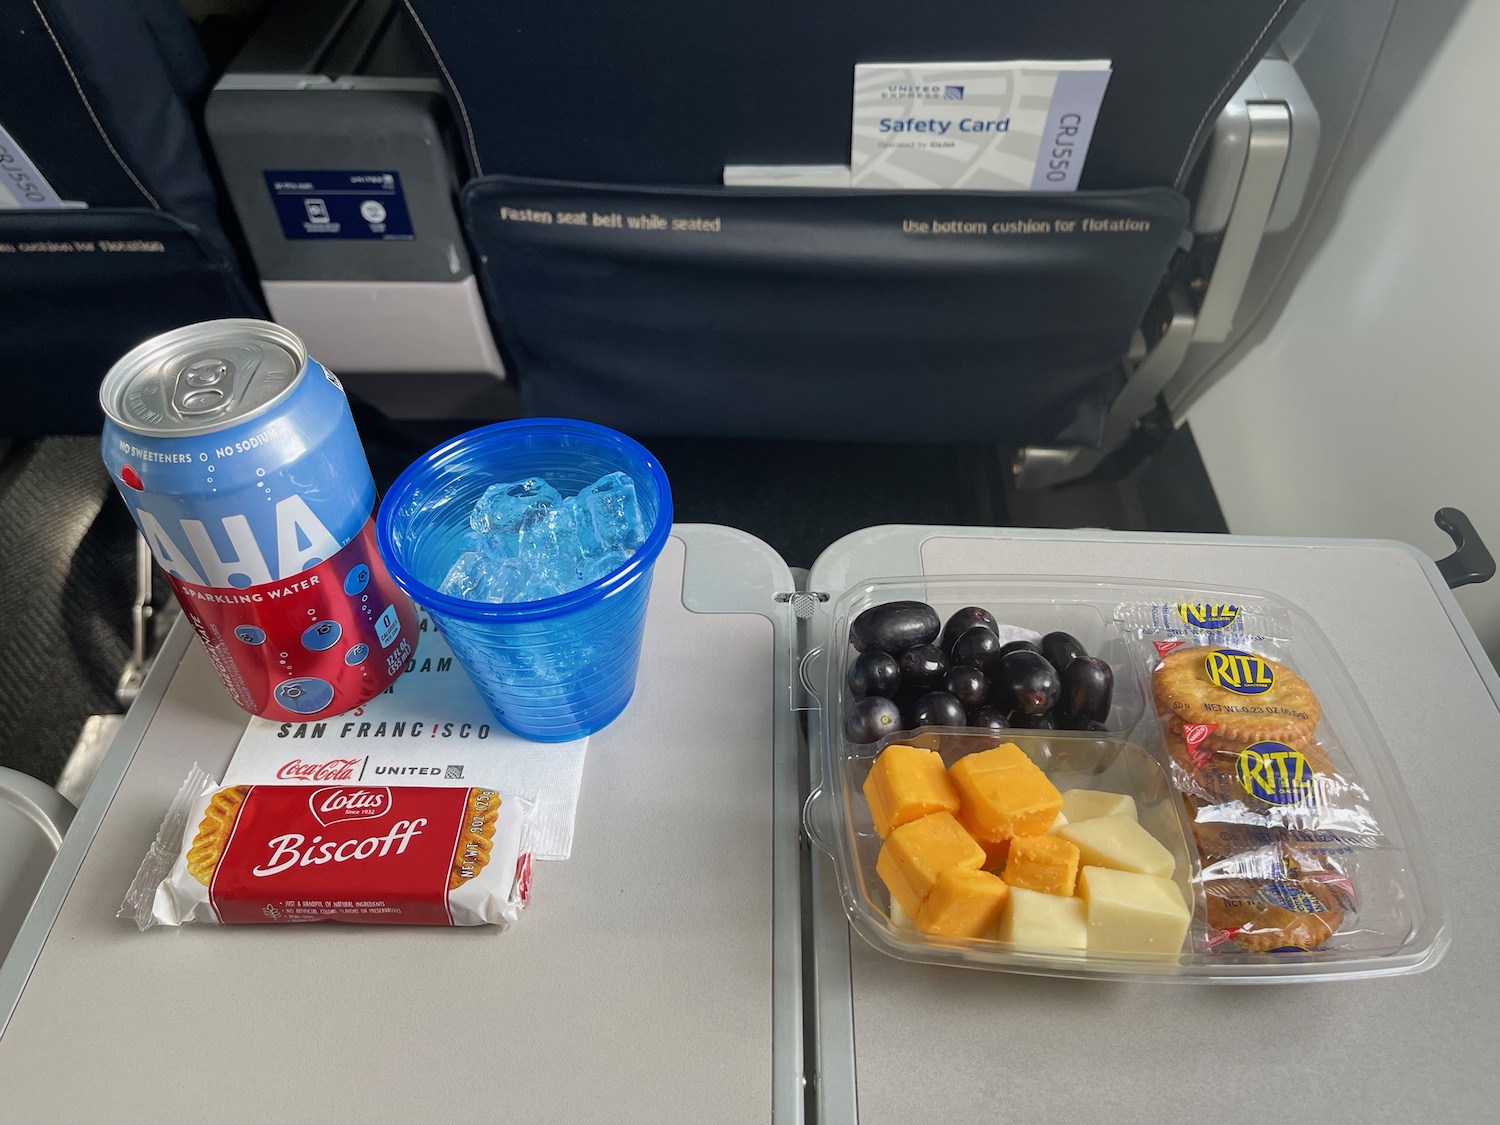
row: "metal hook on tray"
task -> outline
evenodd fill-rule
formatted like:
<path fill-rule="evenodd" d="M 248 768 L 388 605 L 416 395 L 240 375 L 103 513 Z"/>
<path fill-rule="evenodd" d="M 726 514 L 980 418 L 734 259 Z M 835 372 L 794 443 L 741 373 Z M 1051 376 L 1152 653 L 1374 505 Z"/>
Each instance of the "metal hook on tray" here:
<path fill-rule="evenodd" d="M 1452 539 L 1456 550 L 1451 554 L 1435 562 L 1439 572 L 1450 588 L 1486 582 L 1496 574 L 1495 560 L 1465 513 L 1457 508 L 1445 507 L 1435 512 L 1434 521 Z"/>

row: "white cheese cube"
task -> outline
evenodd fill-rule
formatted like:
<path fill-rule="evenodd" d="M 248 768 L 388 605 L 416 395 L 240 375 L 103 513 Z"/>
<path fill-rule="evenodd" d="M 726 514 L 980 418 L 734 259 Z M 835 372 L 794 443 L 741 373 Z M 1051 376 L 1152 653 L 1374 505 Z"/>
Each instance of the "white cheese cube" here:
<path fill-rule="evenodd" d="M 1058 837 L 1072 842 L 1079 848 L 1081 864 L 1162 877 L 1170 877 L 1175 869 L 1175 861 L 1170 851 L 1128 815 L 1114 815 L 1069 823 L 1055 832 Z"/>
<path fill-rule="evenodd" d="M 898 928 L 916 929 L 914 921 L 895 897 L 891 896 L 889 902 L 889 917 L 892 924 Z"/>
<path fill-rule="evenodd" d="M 1053 823 L 1047 830 L 1047 834 L 1055 834 L 1058 829 L 1069 823 L 1068 817 L 1060 811 Z"/>
<path fill-rule="evenodd" d="M 1070 823 L 1116 815 L 1125 815 L 1138 822 L 1137 808 L 1133 797 L 1124 794 L 1080 789 L 1074 789 L 1063 793 L 1062 814 Z"/>
<path fill-rule="evenodd" d="M 1048 894 L 1012 887 L 994 931 L 995 939 L 1032 950 L 1051 951 L 1082 951 L 1087 948 L 1088 933 L 1082 899 Z"/>
<path fill-rule="evenodd" d="M 1107 952 L 1177 954 L 1181 950 L 1191 916 L 1178 886 L 1170 879 L 1086 865 L 1079 875 L 1079 895 L 1085 907 L 1087 926 L 1087 946 L 1090 953 Z"/>

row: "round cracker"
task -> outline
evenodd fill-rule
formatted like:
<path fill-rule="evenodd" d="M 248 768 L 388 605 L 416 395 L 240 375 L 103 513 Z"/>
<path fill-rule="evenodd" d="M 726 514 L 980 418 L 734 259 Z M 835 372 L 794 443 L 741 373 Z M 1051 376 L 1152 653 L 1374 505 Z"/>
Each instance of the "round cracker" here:
<path fill-rule="evenodd" d="M 1241 750 L 1257 741 L 1277 741 L 1296 749 L 1304 755 L 1315 772 L 1331 776 L 1337 772 L 1327 751 L 1317 739 L 1261 739 L 1251 740 L 1222 738 L 1214 731 L 1196 746 L 1200 754 L 1221 754 L 1235 756 Z M 1182 721 L 1173 718 L 1168 720 L 1166 736 L 1170 746 L 1180 745 L 1181 752 L 1187 753 Z"/>
<path fill-rule="evenodd" d="M 1326 943 L 1343 923 L 1347 912 L 1338 904 L 1335 892 L 1316 878 L 1305 877 L 1293 881 L 1295 886 L 1323 909 L 1307 912 L 1292 910 L 1257 897 L 1241 896 L 1239 886 L 1227 885 L 1221 888 L 1211 883 L 1205 886 L 1208 925 L 1225 932 L 1232 941 L 1253 952 L 1263 953 L 1288 949 L 1314 950 Z M 1230 891 L 1228 895 L 1216 893 L 1216 890 Z"/>
<path fill-rule="evenodd" d="M 1223 646 L 1197 646 L 1177 649 L 1167 654 L 1153 675 L 1153 688 L 1158 712 L 1173 719 L 1178 726 L 1185 723 L 1214 725 L 1212 736 L 1219 744 L 1238 743 L 1242 746 L 1261 741 L 1277 741 L 1295 745 L 1310 740 L 1322 714 L 1317 698 L 1305 681 L 1285 665 L 1261 656 L 1273 671 L 1273 686 L 1258 695 L 1244 695 L 1219 686 L 1210 681 L 1205 664 L 1209 653 L 1222 650 Z"/>
<path fill-rule="evenodd" d="M 1189 802 L 1190 819 L 1201 819 L 1194 809 L 1227 806 L 1244 806 L 1248 814 L 1227 810 L 1222 815 L 1206 817 L 1212 820 L 1285 828 L 1291 823 L 1301 823 L 1323 806 L 1323 780 L 1337 776 L 1325 752 L 1313 741 L 1290 747 L 1302 755 L 1310 772 L 1303 798 L 1282 804 L 1269 802 L 1249 792 L 1242 783 L 1238 769 L 1241 746 L 1216 748 L 1204 743 L 1190 751 L 1179 731 L 1169 729 L 1163 736 L 1170 756 L 1173 781 L 1177 789 Z"/>

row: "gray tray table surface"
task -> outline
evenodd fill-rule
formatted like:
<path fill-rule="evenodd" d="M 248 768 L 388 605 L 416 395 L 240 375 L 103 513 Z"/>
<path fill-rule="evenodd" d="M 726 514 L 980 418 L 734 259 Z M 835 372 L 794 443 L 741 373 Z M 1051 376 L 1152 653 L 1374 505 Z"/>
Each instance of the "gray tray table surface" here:
<path fill-rule="evenodd" d="M 1239 986 L 1098 983 L 914 965 L 878 953 L 850 931 L 838 903 L 831 862 L 815 856 L 812 915 L 817 1024 L 815 1043 L 819 1121 L 984 1123 L 1189 1122 L 1268 1119 L 1341 1122 L 1494 1120 L 1500 1096 L 1500 842 L 1494 808 L 1500 736 L 1500 682 L 1430 559 L 1402 543 L 1263 539 L 888 526 L 854 534 L 825 551 L 810 575 L 809 588 L 837 595 L 864 578 L 921 574 L 1069 575 L 1170 581 L 1273 591 L 1312 615 L 1340 655 L 1388 742 L 1422 825 L 1451 923 L 1453 947 L 1436 969 L 1411 977 L 1303 985 Z"/>
<path fill-rule="evenodd" d="M 144 694 L 114 747 L 12 956 L 0 971 L 0 1020 L 15 1007 L 0 1039 L 0 1121 L 391 1121 L 748 1121 L 801 1117 L 795 743 L 784 706 L 790 651 L 771 595 L 792 585 L 784 562 L 760 542 L 728 528 L 676 527 L 656 567 L 637 689 L 624 716 L 590 739 L 572 858 L 535 866 L 532 905 L 515 930 L 340 926 L 158 928 L 144 934 L 113 916 L 172 796 L 195 760 L 214 773 L 226 765 L 246 723 L 182 622 L 171 635 Z M 789 864 L 787 912 L 773 910 L 774 864 Z"/>

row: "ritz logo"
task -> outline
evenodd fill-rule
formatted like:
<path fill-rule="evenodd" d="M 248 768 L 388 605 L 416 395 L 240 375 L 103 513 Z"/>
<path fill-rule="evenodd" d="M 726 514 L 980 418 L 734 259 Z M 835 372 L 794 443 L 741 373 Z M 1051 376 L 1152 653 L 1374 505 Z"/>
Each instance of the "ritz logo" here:
<path fill-rule="evenodd" d="M 1233 625 L 1240 615 L 1240 607 L 1232 605 L 1200 604 L 1181 604 L 1177 607 L 1179 615 L 1188 627 L 1197 630 L 1219 631 Z"/>
<path fill-rule="evenodd" d="M 1269 662 L 1255 655 L 1231 649 L 1214 649 L 1207 655 L 1205 665 L 1208 679 L 1217 686 L 1241 695 L 1259 695 L 1269 690 L 1274 684 L 1274 670 Z"/>
<path fill-rule="evenodd" d="M 1307 802 L 1313 795 L 1314 774 L 1304 754 L 1280 742 L 1260 742 L 1247 747 L 1239 753 L 1236 768 L 1237 778 L 1247 793 L 1270 804 L 1287 805 Z"/>

